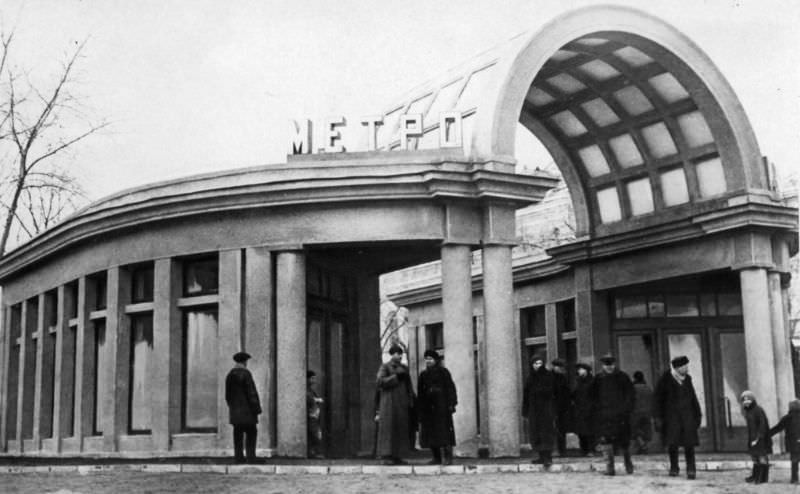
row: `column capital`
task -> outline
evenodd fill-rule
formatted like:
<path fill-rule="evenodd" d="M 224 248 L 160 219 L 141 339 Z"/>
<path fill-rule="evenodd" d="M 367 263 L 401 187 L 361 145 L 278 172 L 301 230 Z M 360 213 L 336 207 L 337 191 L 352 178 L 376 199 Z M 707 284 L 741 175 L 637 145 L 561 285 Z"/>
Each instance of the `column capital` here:
<path fill-rule="evenodd" d="M 772 271 L 776 269 L 776 265 L 774 263 L 754 260 L 755 261 L 751 261 L 742 263 L 738 263 L 731 266 L 731 269 L 735 271 L 740 271 L 756 269 L 762 269 Z"/>

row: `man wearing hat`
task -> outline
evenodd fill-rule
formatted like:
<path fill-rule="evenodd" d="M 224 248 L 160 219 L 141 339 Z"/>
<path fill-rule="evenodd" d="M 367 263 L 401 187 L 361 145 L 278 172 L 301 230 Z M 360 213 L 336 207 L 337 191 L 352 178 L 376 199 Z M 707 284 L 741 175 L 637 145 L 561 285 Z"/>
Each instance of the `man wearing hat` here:
<path fill-rule="evenodd" d="M 671 360 L 671 368 L 662 375 L 655 388 L 653 404 L 653 415 L 655 419 L 656 430 L 660 431 L 663 443 L 667 446 L 670 464 L 669 476 L 675 476 L 679 475 L 678 456 L 678 448 L 683 446 L 685 454 L 687 478 L 692 479 L 696 478 L 695 455 L 694 449 L 699 443 L 698 429 L 701 423 L 702 413 L 688 370 L 689 359 L 685 356 L 677 356 Z"/>
<path fill-rule="evenodd" d="M 420 445 L 424 448 L 430 448 L 433 456 L 431 464 L 441 464 L 448 465 L 452 463 L 452 448 L 455 444 L 453 417 L 457 404 L 457 392 L 450 373 L 442 364 L 442 356 L 436 351 L 432 349 L 427 349 L 424 354 L 426 368 L 419 374 L 418 385 L 417 411 L 420 423 Z"/>
<path fill-rule="evenodd" d="M 616 358 L 609 353 L 600 358 L 602 369 L 595 378 L 591 386 L 589 394 L 593 404 L 593 418 L 597 439 L 606 460 L 606 466 L 605 475 L 615 475 L 614 459 L 615 449 L 621 449 L 623 454 L 626 473 L 631 474 L 634 469 L 630 454 L 629 445 L 631 432 L 630 427 L 630 419 L 634 404 L 634 392 L 632 382 L 627 374 L 616 368 Z"/>
<path fill-rule="evenodd" d="M 595 447 L 594 430 L 591 416 L 592 412 L 592 403 L 589 393 L 594 378 L 592 374 L 592 368 L 588 363 L 580 362 L 576 364 L 577 375 L 574 389 L 572 393 L 573 411 L 573 416 L 574 420 L 573 425 L 574 432 L 578 435 L 581 452 L 585 456 L 592 456 Z"/>
<path fill-rule="evenodd" d="M 415 397 L 408 367 L 402 363 L 403 349 L 400 345 L 394 344 L 389 348 L 390 360 L 380 366 L 377 376 L 377 382 L 378 394 L 376 403 L 377 407 L 375 419 L 377 423 L 376 455 L 383 458 L 385 464 L 399 465 L 407 462 L 402 458 L 407 455 L 413 446 L 411 439 L 415 425 L 412 421 L 410 412 L 415 403 Z"/>
<path fill-rule="evenodd" d="M 229 409 L 229 422 L 233 425 L 234 455 L 235 463 L 245 463 L 245 455 L 243 449 L 243 442 L 247 462 L 252 463 L 256 462 L 256 444 L 258 416 L 262 411 L 258 394 L 251 373 L 246 367 L 247 361 L 252 356 L 245 352 L 238 352 L 233 357 L 235 365 L 226 377 L 225 386 L 225 396 Z"/>
<path fill-rule="evenodd" d="M 554 378 L 555 396 L 555 414 L 556 436 L 556 445 L 559 456 L 564 457 L 566 454 L 566 435 L 569 428 L 569 417 L 571 401 L 571 393 L 567 376 L 564 359 L 556 358 L 551 363 Z"/>
<path fill-rule="evenodd" d="M 533 463 L 541 464 L 548 469 L 552 464 L 552 450 L 556 436 L 555 421 L 555 379 L 552 371 L 546 369 L 544 358 L 537 354 L 532 356 L 529 361 L 531 368 L 530 372 L 525 382 L 523 390 L 522 416 L 527 418 L 529 438 L 532 449 L 538 452 L 538 458 L 534 459 Z"/>

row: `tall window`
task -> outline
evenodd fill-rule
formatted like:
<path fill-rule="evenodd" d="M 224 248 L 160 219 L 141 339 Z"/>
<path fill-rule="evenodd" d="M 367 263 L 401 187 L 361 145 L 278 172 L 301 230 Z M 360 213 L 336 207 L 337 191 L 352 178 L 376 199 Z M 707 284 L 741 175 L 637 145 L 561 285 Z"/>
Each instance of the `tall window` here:
<path fill-rule="evenodd" d="M 153 354 L 153 317 L 151 313 L 132 315 L 131 322 L 131 346 L 130 369 L 129 398 L 129 433 L 149 433 L 151 429 L 151 409 L 153 389 L 151 378 L 151 370 Z"/>
<path fill-rule="evenodd" d="M 137 267 L 131 271 L 131 299 L 132 303 L 152 302 L 154 289 L 154 269 L 152 264 L 149 265 Z"/>
<path fill-rule="evenodd" d="M 109 365 L 108 350 L 106 342 L 106 328 L 105 319 L 97 319 L 93 321 L 95 349 L 94 382 L 95 398 L 94 402 L 93 435 L 102 435 L 103 431 L 103 419 L 106 415 L 106 397 L 110 389 L 109 377 L 111 374 Z"/>
<path fill-rule="evenodd" d="M 183 297 L 180 302 L 183 310 L 182 355 L 182 430 L 187 431 L 212 432 L 217 431 L 217 403 L 218 371 L 217 367 L 218 329 L 218 315 L 216 295 L 219 289 L 218 280 L 218 258 L 216 257 L 188 260 L 183 263 Z"/>

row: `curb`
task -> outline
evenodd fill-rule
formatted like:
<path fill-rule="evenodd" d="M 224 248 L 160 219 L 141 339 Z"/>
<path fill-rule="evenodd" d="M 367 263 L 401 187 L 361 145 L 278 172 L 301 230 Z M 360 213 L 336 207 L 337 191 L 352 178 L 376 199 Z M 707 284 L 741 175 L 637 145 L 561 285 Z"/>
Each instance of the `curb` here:
<path fill-rule="evenodd" d="M 9 474 L 62 474 L 77 473 L 81 475 L 116 472 L 139 472 L 151 474 L 172 473 L 207 473 L 237 475 L 404 475 L 424 476 L 443 475 L 517 473 L 547 473 L 554 474 L 578 472 L 583 473 L 604 471 L 605 467 L 603 463 L 594 462 L 590 463 L 555 463 L 547 470 L 541 465 L 527 463 L 459 464 L 445 466 L 437 465 L 407 465 L 389 466 L 368 464 L 358 465 L 237 465 L 211 464 L 147 464 L 89 465 L 69 465 L 0 466 L 0 475 Z M 752 466 L 751 461 L 706 461 L 697 463 L 697 471 L 702 472 L 746 470 Z M 656 461 L 635 462 L 636 472 L 666 472 L 669 466 L 664 462 Z M 790 460 L 781 460 L 770 463 L 773 468 L 790 469 Z"/>

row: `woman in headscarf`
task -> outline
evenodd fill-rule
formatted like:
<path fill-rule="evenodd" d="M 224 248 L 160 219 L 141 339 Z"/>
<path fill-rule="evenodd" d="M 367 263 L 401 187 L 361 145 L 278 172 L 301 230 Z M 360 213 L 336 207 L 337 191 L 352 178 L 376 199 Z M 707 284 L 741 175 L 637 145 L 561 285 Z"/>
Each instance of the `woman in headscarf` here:
<path fill-rule="evenodd" d="M 449 371 L 441 364 L 442 358 L 435 350 L 425 350 L 424 357 L 426 368 L 419 374 L 418 387 L 417 411 L 420 422 L 420 445 L 424 448 L 430 448 L 434 458 L 429 464 L 443 464 L 448 465 L 452 463 L 452 448 L 455 444 L 455 436 L 452 415 L 457 404 L 457 395 L 455 386 Z"/>
<path fill-rule="evenodd" d="M 768 476 L 769 466 L 768 455 L 772 453 L 772 445 L 768 420 L 764 411 L 756 402 L 755 394 L 748 390 L 741 393 L 742 411 L 747 424 L 748 434 L 748 452 L 752 459 L 753 467 L 751 476 L 745 479 L 746 481 L 758 484 L 763 483 L 768 481 Z"/>

